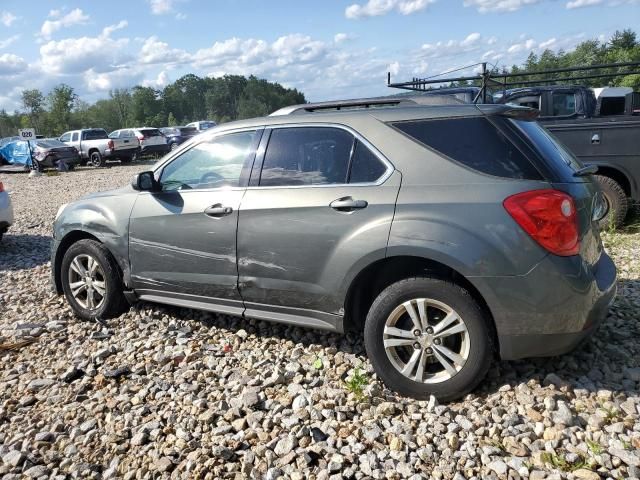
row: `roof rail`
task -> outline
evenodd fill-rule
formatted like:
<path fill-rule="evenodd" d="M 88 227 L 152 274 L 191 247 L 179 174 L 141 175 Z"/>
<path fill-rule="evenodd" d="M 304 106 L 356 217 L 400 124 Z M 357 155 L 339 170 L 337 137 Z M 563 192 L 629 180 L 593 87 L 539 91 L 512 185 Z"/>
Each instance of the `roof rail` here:
<path fill-rule="evenodd" d="M 270 116 L 275 116 L 324 112 L 329 111 L 358 110 L 362 109 L 404 106 L 433 105 L 460 104 L 464 102 L 450 96 L 420 95 L 413 95 L 411 96 L 391 96 L 324 102 L 302 104 L 285 107 L 278 110 L 270 114 Z"/>

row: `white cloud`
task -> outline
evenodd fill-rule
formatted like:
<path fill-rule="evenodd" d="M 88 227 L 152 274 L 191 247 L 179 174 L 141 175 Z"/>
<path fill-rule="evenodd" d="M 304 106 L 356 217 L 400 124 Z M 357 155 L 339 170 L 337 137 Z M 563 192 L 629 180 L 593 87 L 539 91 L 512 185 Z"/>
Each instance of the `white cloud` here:
<path fill-rule="evenodd" d="M 91 70 L 102 73 L 116 70 L 124 63 L 133 57 L 126 50 L 129 43 L 129 38 L 113 39 L 110 35 L 115 31 L 126 27 L 127 22 L 123 21 L 115 25 L 105 27 L 100 35 L 96 37 L 89 37 L 69 38 L 58 41 L 50 41 L 40 46 L 40 62 L 45 72 L 49 74 L 76 74 Z"/>
<path fill-rule="evenodd" d="M 338 33 L 334 35 L 334 43 L 339 44 L 345 42 L 346 42 L 355 38 L 355 35 L 346 33 Z"/>
<path fill-rule="evenodd" d="M 525 51 L 531 51 L 537 46 L 537 42 L 530 38 L 520 42 L 511 45 L 507 50 L 508 53 L 517 53 Z"/>
<path fill-rule="evenodd" d="M 145 40 L 139 55 L 140 61 L 145 64 L 159 64 L 184 63 L 190 60 L 191 56 L 183 50 L 177 49 L 173 49 L 165 42 L 160 41 L 156 36 L 151 36 Z"/>
<path fill-rule="evenodd" d="M 544 0 L 464 0 L 464 7 L 475 7 L 480 13 L 495 12 L 511 12 L 516 11 L 525 6 L 539 3 Z"/>
<path fill-rule="evenodd" d="M 142 81 L 142 85 L 146 87 L 150 87 L 158 89 L 162 89 L 171 82 L 166 71 L 162 70 L 155 79 L 149 79 Z"/>
<path fill-rule="evenodd" d="M 424 10 L 436 0 L 369 0 L 364 4 L 352 4 L 345 9 L 345 16 L 350 19 L 356 19 L 368 17 L 385 15 L 395 10 L 404 15 L 409 15 Z"/>
<path fill-rule="evenodd" d="M 16 42 L 16 41 L 20 39 L 20 35 L 14 35 L 4 40 L 0 40 L 0 50 L 6 48 Z"/>
<path fill-rule="evenodd" d="M 609 1 L 601 0 L 571 0 L 566 3 L 566 9 L 572 9 L 581 8 L 595 6 L 605 4 L 609 6 L 616 6 L 624 4 L 639 4 L 640 0 L 607 0 Z"/>
<path fill-rule="evenodd" d="M 0 55 L 0 77 L 14 75 L 19 74 L 23 72 L 27 69 L 27 62 L 23 58 L 18 56 L 14 54 L 5 53 L 5 54 Z"/>
<path fill-rule="evenodd" d="M 470 34 L 463 40 L 459 40 L 440 41 L 434 44 L 422 44 L 420 51 L 420 56 L 430 58 L 451 57 L 458 56 L 478 50 L 480 48 L 482 38 L 480 34 L 476 32 Z"/>
<path fill-rule="evenodd" d="M 394 61 L 396 62 L 391 63 L 387 66 L 386 70 L 391 73 L 392 76 L 398 75 L 398 74 L 400 70 L 400 64 L 398 61 Z"/>
<path fill-rule="evenodd" d="M 10 12 L 2 12 L 0 15 L 0 22 L 6 27 L 11 27 L 12 25 L 19 17 Z"/>
<path fill-rule="evenodd" d="M 87 24 L 89 20 L 89 16 L 85 14 L 81 9 L 77 8 L 63 16 L 59 10 L 53 10 L 49 12 L 49 17 L 55 20 L 47 19 L 42 25 L 40 33 L 44 39 L 48 39 L 58 30 L 75 25 Z"/>
<path fill-rule="evenodd" d="M 134 66 L 130 66 L 109 72 L 101 72 L 91 69 L 84 72 L 83 77 L 85 85 L 89 92 L 102 92 L 117 88 L 123 88 L 130 87 L 134 85 L 142 83 L 144 76 L 144 72 L 140 69 Z"/>
<path fill-rule="evenodd" d="M 160 15 L 167 14 L 172 12 L 174 8 L 174 0 L 149 0 L 149 5 L 150 3 L 152 13 L 155 15 Z"/>

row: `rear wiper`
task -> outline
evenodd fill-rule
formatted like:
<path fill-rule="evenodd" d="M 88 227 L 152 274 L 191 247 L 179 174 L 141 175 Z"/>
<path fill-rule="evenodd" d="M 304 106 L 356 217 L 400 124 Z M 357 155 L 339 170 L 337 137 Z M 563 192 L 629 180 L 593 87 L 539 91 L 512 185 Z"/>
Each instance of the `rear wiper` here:
<path fill-rule="evenodd" d="M 575 177 L 580 177 L 589 175 L 597 173 L 598 169 L 598 165 L 590 165 L 579 169 L 574 172 L 573 175 Z"/>

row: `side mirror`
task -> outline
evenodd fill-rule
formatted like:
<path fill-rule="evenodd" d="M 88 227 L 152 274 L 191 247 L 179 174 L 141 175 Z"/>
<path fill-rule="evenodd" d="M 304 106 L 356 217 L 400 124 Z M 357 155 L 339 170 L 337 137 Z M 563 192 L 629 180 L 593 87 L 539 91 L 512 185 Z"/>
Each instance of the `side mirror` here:
<path fill-rule="evenodd" d="M 149 191 L 153 192 L 158 191 L 162 188 L 159 182 L 155 180 L 154 172 L 150 171 L 146 171 L 140 173 L 133 176 L 131 183 L 132 189 L 139 191 Z"/>

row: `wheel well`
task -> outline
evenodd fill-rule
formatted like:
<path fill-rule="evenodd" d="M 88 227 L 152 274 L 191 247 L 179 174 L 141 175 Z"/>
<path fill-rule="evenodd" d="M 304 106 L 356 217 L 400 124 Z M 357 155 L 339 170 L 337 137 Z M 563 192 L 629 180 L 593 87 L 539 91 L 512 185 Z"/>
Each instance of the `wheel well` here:
<path fill-rule="evenodd" d="M 89 150 L 88 153 L 89 157 L 92 153 L 98 152 L 96 153 L 100 153 L 98 149 L 97 148 L 93 148 Z"/>
<path fill-rule="evenodd" d="M 610 167 L 605 167 L 599 166 L 598 169 L 597 175 L 605 176 L 610 178 L 617 182 L 623 189 L 627 197 L 631 197 L 632 195 L 630 182 L 626 175 L 620 171 L 614 168 Z"/>
<path fill-rule="evenodd" d="M 56 251 L 56 255 L 52 266 L 54 275 L 53 276 L 55 287 L 58 294 L 62 294 L 61 273 L 61 268 L 62 260 L 66 252 L 72 245 L 80 240 L 89 239 L 102 243 L 98 238 L 84 231 L 72 231 L 65 236 L 60 243 Z"/>
<path fill-rule="evenodd" d="M 351 330 L 362 331 L 367 314 L 371 305 L 380 292 L 390 285 L 403 279 L 417 276 L 432 275 L 457 284 L 466 289 L 478 304 L 485 314 L 496 350 L 499 351 L 499 347 L 496 328 L 491 311 L 480 293 L 469 280 L 455 270 L 439 262 L 420 257 L 403 256 L 382 259 L 370 265 L 360 272 L 350 285 L 345 302 L 345 311 L 344 326 L 345 330 Z"/>

